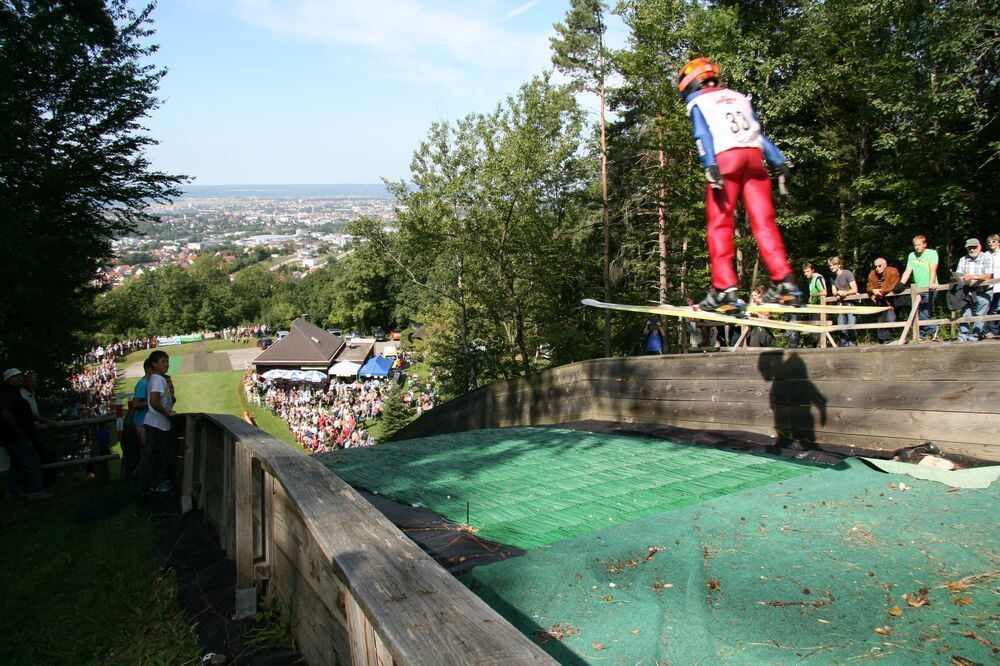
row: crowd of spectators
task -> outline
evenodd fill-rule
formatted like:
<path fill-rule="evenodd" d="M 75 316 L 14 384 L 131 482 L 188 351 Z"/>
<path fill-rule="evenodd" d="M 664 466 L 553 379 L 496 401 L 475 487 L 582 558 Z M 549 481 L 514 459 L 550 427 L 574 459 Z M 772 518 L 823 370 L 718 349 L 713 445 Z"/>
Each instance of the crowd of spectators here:
<path fill-rule="evenodd" d="M 939 302 L 941 269 L 938 251 L 929 248 L 927 238 L 919 234 L 913 238 L 913 251 L 908 254 L 902 273 L 884 257 L 876 257 L 868 274 L 863 293 L 875 304 L 890 307 L 878 317 L 878 323 L 891 323 L 901 318 L 900 311 L 910 306 L 911 298 L 897 296 L 908 287 L 918 287 L 917 314 L 918 322 L 934 319 L 935 302 Z M 979 238 L 969 238 L 964 242 L 965 253 L 958 261 L 953 271 L 945 270 L 948 276 L 944 284 L 950 286 L 945 303 L 946 310 L 960 313 L 963 318 L 1000 314 L 1000 285 L 983 284 L 1000 276 L 1000 235 L 992 234 L 987 237 L 988 249 L 984 250 Z M 960 323 L 957 337 L 958 341 L 973 341 L 997 337 L 1000 322 L 986 322 Z M 937 324 L 919 325 L 919 338 L 924 341 L 940 341 Z M 883 344 L 891 342 L 898 328 L 877 329 L 876 340 Z M 842 298 L 853 293 L 861 293 L 857 282 L 847 290 L 835 291 L 833 295 Z M 842 346 L 851 346 L 857 342 L 845 332 L 840 342 Z M 834 261 L 842 261 L 838 256 L 830 259 L 832 269 Z M 853 316 L 845 316 L 846 323 L 852 323 Z"/>
<path fill-rule="evenodd" d="M 235 327 L 225 328 L 218 332 L 217 335 L 225 339 L 245 343 L 254 338 L 266 336 L 269 330 L 267 324 L 255 324 L 251 325 L 243 325 Z"/>
<path fill-rule="evenodd" d="M 920 235 L 913 238 L 913 251 L 909 253 L 905 262 L 897 262 L 881 257 L 875 259 L 864 281 L 865 272 L 857 275 L 847 268 L 843 257 L 836 256 L 828 258 L 829 278 L 824 278 L 812 264 L 806 263 L 802 268 L 808 284 L 808 304 L 871 304 L 889 307 L 877 316 L 876 323 L 892 324 L 906 318 L 912 302 L 910 295 L 900 295 L 909 288 L 917 288 L 917 322 L 934 319 L 935 305 L 943 302 L 947 311 L 959 313 L 962 318 L 1000 315 L 1000 284 L 991 285 L 987 283 L 1000 277 L 1000 235 L 992 234 L 987 237 L 986 249 L 977 237 L 965 240 L 965 252 L 952 271 L 940 266 L 938 252 L 928 247 L 927 237 Z M 957 341 L 974 341 L 1000 337 L 1000 321 L 960 323 L 956 337 Z M 725 335 L 718 335 L 717 327 L 692 321 L 688 323 L 691 348 L 718 348 Z M 875 341 L 882 344 L 894 342 L 900 335 L 902 329 L 898 326 L 875 329 Z M 940 341 L 938 324 L 918 324 L 920 340 L 927 342 Z M 845 330 L 836 332 L 838 346 L 849 347 L 858 344 L 857 330 Z M 832 315 L 838 325 L 852 325 L 859 321 L 854 313 Z M 788 335 L 789 346 L 797 347 L 802 336 L 798 332 L 790 331 Z M 803 321 L 802 315 L 789 315 L 790 321 Z M 818 335 L 810 334 L 805 339 L 818 341 Z M 643 335 L 648 339 L 650 328 L 648 323 Z M 760 346 L 748 335 L 750 346 Z M 940 274 L 947 274 L 948 280 L 939 281 Z M 943 287 L 949 287 L 947 294 L 942 293 Z M 731 332 L 730 345 L 736 336 Z M 646 353 L 660 353 L 649 349 Z"/>
<path fill-rule="evenodd" d="M 71 376 L 71 382 L 73 389 L 76 394 L 70 418 L 83 418 L 108 414 L 111 410 L 111 405 L 115 392 L 117 373 L 114 354 L 105 353 L 96 361 L 78 368 Z"/>
<path fill-rule="evenodd" d="M 403 394 L 402 399 L 407 409 L 413 411 L 418 416 L 431 409 L 436 405 L 436 396 L 432 385 L 428 383 L 421 389 L 415 380 L 409 380 L 406 393 Z"/>
<path fill-rule="evenodd" d="M 77 361 L 79 365 L 85 365 L 95 363 L 99 363 L 107 357 L 114 358 L 124 356 L 135 351 L 142 350 L 151 350 L 157 346 L 157 338 L 154 336 L 146 338 L 137 338 L 125 340 L 110 344 L 97 347 L 81 356 Z"/>
<path fill-rule="evenodd" d="M 343 382 L 332 378 L 326 386 L 280 380 L 269 383 L 251 370 L 246 373 L 244 385 L 249 400 L 258 406 L 262 406 L 284 421 L 300 446 L 313 452 L 325 452 L 337 449 L 372 445 L 376 442 L 363 427 L 366 420 L 381 416 L 390 383 L 385 380 Z"/>
<path fill-rule="evenodd" d="M 365 423 L 382 417 L 389 393 L 394 383 L 393 379 L 343 380 L 332 378 L 325 384 L 312 384 L 305 382 L 291 382 L 281 379 L 269 382 L 256 373 L 252 368 L 248 368 L 244 377 L 244 388 L 248 401 L 256 406 L 265 408 L 286 423 L 299 445 L 312 452 L 326 452 L 339 449 L 374 445 L 376 440 L 366 430 Z M 420 385 L 410 379 L 402 398 L 404 405 L 418 415 L 434 407 L 437 400 L 431 383 Z"/>

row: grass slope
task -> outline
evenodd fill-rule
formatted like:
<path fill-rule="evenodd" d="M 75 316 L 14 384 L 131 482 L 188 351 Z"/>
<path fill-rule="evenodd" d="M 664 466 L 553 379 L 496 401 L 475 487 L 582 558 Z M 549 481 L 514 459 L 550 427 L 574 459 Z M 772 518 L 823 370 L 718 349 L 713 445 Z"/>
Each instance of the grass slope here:
<path fill-rule="evenodd" d="M 46 502 L 6 502 L 0 517 L 0 541 L 3 545 L 4 566 L 0 568 L 0 624 L 4 631 L 4 664 L 161 663 L 194 663 L 201 653 L 193 627 L 189 626 L 177 601 L 178 587 L 172 571 L 165 569 L 152 553 L 157 536 L 151 516 L 131 505 L 112 517 L 88 524 L 76 523 L 69 517 L 107 487 L 77 476 L 75 481 L 63 481 L 57 488 L 57 497 Z"/>
<path fill-rule="evenodd" d="M 254 407 L 246 403 L 242 383 L 243 371 L 238 371 L 192 374 L 182 374 L 173 376 L 174 384 L 178 399 L 176 410 L 180 413 L 202 413 L 228 414 L 242 418 L 244 411 L 250 411 L 261 429 L 282 441 L 295 446 L 294 437 L 283 422 L 262 407 Z M 119 390 L 130 393 L 138 379 L 129 378 L 121 381 Z"/>

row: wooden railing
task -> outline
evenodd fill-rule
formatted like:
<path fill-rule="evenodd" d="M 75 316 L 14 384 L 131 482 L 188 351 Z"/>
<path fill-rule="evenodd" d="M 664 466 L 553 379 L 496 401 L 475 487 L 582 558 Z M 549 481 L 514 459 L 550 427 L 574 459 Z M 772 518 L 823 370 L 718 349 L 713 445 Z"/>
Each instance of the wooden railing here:
<path fill-rule="evenodd" d="M 905 321 L 875 323 L 861 323 L 850 325 L 838 325 L 829 323 L 830 315 L 820 317 L 820 324 L 826 326 L 827 334 L 821 337 L 820 346 L 825 347 L 827 343 L 836 344 L 829 334 L 838 331 L 851 331 L 877 329 L 902 329 L 900 337 L 896 340 L 896 344 L 906 344 L 908 337 L 915 343 L 919 341 L 920 327 L 932 325 L 956 325 L 984 322 L 1000 321 L 1000 315 L 992 315 L 942 318 L 919 320 L 918 309 L 921 294 L 931 291 L 938 292 L 947 292 L 951 287 L 950 283 L 931 287 L 920 287 L 912 286 L 893 296 L 893 299 L 910 298 L 910 314 Z M 856 303 L 871 300 L 867 294 L 858 294 L 843 300 Z M 977 281 L 971 284 L 977 287 L 991 286 L 1000 283 L 1000 278 L 986 281 Z M 826 303 L 836 303 L 837 299 L 833 297 L 826 297 Z"/>
<path fill-rule="evenodd" d="M 101 425 L 113 425 L 116 420 L 114 414 L 55 422 L 54 426 L 39 426 L 47 440 L 47 447 L 56 455 L 57 461 L 44 463 L 40 466 L 43 471 L 69 468 L 84 465 L 92 465 L 95 476 L 106 481 L 109 477 L 108 462 L 118 458 L 118 454 L 100 450 L 98 432 Z M 6 474 L 9 468 L 9 459 L 5 450 L 0 447 L 0 474 Z M 74 434 L 85 432 L 84 443 L 70 441 Z M 117 439 L 114 433 L 110 436 L 111 444 Z"/>
<path fill-rule="evenodd" d="M 196 414 L 187 415 L 182 480 L 182 509 L 198 509 L 215 528 L 228 557 L 236 561 L 236 615 L 252 615 L 259 595 L 274 596 L 289 614 L 297 648 L 309 663 L 380 664 L 469 664 L 552 663 L 551 658 L 436 563 L 348 485 L 315 460 L 233 416 Z"/>
<path fill-rule="evenodd" d="M 956 325 L 1000 321 L 1000 314 L 962 317 L 953 312 L 953 317 L 922 320 L 918 318 L 920 295 L 929 291 L 946 292 L 951 288 L 950 283 L 933 287 L 911 287 L 891 296 L 898 303 L 900 299 L 909 299 L 910 310 L 906 319 L 893 322 L 866 322 L 839 325 L 835 323 L 837 314 L 811 314 L 809 323 L 824 327 L 824 333 L 819 336 L 818 347 L 838 346 L 832 334 L 836 332 L 881 329 L 898 329 L 902 331 L 894 344 L 905 344 L 909 341 L 918 342 L 921 327 L 933 325 Z M 730 346 L 728 340 L 719 346 L 732 350 L 747 347 L 748 332 L 755 326 L 754 317 L 747 317 L 746 323 L 736 324 L 741 330 L 737 342 Z M 843 302 L 850 304 L 870 304 L 871 298 L 864 292 L 845 298 L 841 301 L 834 297 L 825 297 L 823 301 L 827 304 L 836 304 Z M 716 323 L 702 321 L 682 319 L 682 331 L 692 324 L 703 331 L 720 326 Z M 1000 278 L 986 281 L 977 281 L 971 284 L 977 287 L 991 286 L 1000 283 Z M 702 349 L 688 346 L 686 337 L 682 337 L 682 343 L 685 350 L 701 351 Z M 798 321 L 804 321 L 804 313 L 798 316 Z M 729 335 L 729 324 L 725 328 L 727 339 Z"/>
<path fill-rule="evenodd" d="M 657 424 L 710 431 L 746 431 L 844 447 L 889 452 L 931 440 L 946 452 L 1000 461 L 1000 416 L 995 408 L 1000 398 L 1000 342 L 933 346 L 894 345 L 831 350 L 809 349 L 757 349 L 697 356 L 686 354 L 596 359 L 554 368 L 483 387 L 434 408 L 400 430 L 393 439 L 405 439 L 468 430 L 529 425 L 556 425 L 590 421 Z"/>

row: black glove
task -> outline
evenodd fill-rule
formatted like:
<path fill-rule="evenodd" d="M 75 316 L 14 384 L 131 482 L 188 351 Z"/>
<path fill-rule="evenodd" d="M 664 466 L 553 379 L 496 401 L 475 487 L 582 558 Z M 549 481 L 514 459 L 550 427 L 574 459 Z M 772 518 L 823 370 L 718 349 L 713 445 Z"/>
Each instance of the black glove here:
<path fill-rule="evenodd" d="M 705 169 L 705 177 L 707 182 L 715 189 L 722 189 L 724 186 L 724 179 L 717 165 L 711 165 Z"/>
<path fill-rule="evenodd" d="M 777 177 L 779 194 L 785 197 L 788 193 L 787 184 L 787 180 L 790 173 L 790 167 L 788 162 L 781 162 L 783 163 L 773 165 L 772 168 Z"/>

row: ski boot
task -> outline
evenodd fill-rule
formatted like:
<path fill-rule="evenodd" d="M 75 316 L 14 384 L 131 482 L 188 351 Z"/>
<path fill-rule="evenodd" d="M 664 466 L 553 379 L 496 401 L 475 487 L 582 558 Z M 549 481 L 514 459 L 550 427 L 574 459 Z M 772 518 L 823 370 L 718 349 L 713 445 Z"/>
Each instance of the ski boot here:
<path fill-rule="evenodd" d="M 733 315 L 740 316 L 743 312 L 743 302 L 738 298 L 737 287 L 733 286 L 722 290 L 717 290 L 714 286 L 710 286 L 706 297 L 695 306 L 699 311 Z"/>
<path fill-rule="evenodd" d="M 785 278 L 769 287 L 761 298 L 762 304 L 775 304 L 796 306 L 801 304 L 803 293 L 792 275 L 790 274 Z"/>

